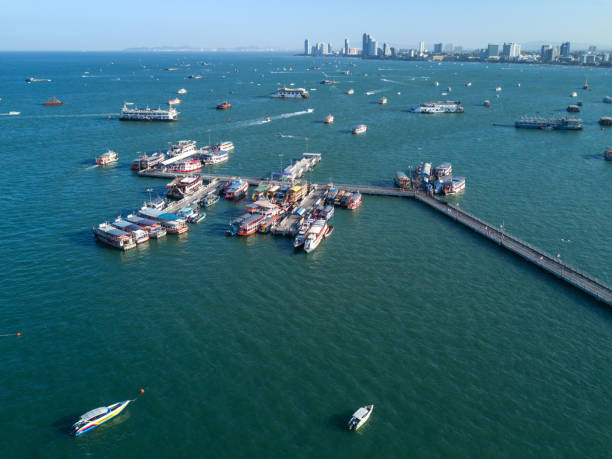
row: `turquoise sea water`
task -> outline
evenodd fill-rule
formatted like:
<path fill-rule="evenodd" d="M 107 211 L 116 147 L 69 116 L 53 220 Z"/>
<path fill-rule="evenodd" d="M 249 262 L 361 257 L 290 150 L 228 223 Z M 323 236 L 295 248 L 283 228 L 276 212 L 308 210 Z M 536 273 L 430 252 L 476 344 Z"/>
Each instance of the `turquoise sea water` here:
<path fill-rule="evenodd" d="M 443 457 L 607 457 L 612 446 L 610 309 L 411 200 L 366 196 L 359 211 L 336 211 L 334 234 L 310 256 L 294 252 L 289 240 L 260 234 L 244 239 L 225 237 L 225 224 L 243 210 L 244 203 L 220 202 L 186 235 L 153 241 L 125 254 L 95 243 L 91 226 L 138 208 L 147 197 L 146 189 L 164 190 L 164 180 L 137 178 L 128 167 L 139 151 L 152 152 L 180 139 L 233 141 L 237 148 L 230 161 L 211 170 L 225 174 L 263 176 L 307 150 L 321 152 L 324 159 L 308 178 L 320 182 L 390 184 L 394 172 L 422 161 L 452 161 L 455 174 L 467 176 L 467 191 L 452 202 L 611 284 L 612 164 L 601 159 L 604 148 L 612 143 L 612 129 L 601 130 L 596 121 L 612 110 L 601 98 L 611 94 L 612 70 L 545 66 L 391 62 L 313 59 L 273 54 L 214 54 L 0 53 L 0 112 L 21 111 L 20 117 L 0 116 L 2 271 L 0 334 L 23 333 L 0 338 L 0 456 L 5 457 L 197 457 Z M 534 132 L 509 128 L 522 113 L 564 115 L 571 91 L 578 91 L 585 126 L 582 132 Z M 162 106 L 180 88 L 186 88 L 177 124 L 120 123 L 116 116 L 124 101 Z M 69 426 L 86 410 L 128 398 L 137 398 L 120 417 L 77 439 L 68 436 Z M 439 98 L 446 87 L 467 108 L 464 115 L 420 116 L 407 112 L 412 105 Z M 279 84 L 316 89 L 307 101 L 279 101 L 267 97 Z M 343 429 L 352 411 L 369 402 L 377 406 L 368 424 L 356 434 Z M 92 168 L 93 158 L 110 148 L 120 153 L 117 167 Z M 369 125 L 367 135 L 351 136 L 349 130 L 360 122 Z M 229 96 L 233 110 L 219 113 L 213 106 Z M 59 108 L 39 105 L 53 95 L 67 104 Z M 52 78 L 52 83 L 24 83 L 29 76 Z M 339 82 L 334 86 L 319 85 L 324 73 Z M 320 122 L 330 112 L 337 118 L 331 127 Z M 390 101 L 383 108 L 375 102 L 384 94 Z M 196 72 L 209 76 L 200 80 L 185 79 Z M 172 73 L 163 68 L 192 66 Z M 591 89 L 580 90 L 586 77 Z"/>

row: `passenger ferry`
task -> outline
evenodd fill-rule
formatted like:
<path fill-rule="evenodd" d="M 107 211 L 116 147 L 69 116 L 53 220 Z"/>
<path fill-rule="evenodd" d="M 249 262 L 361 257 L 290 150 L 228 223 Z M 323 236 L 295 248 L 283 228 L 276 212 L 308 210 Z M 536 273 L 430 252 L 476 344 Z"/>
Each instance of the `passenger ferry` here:
<path fill-rule="evenodd" d="M 81 416 L 77 422 L 73 424 L 71 431 L 74 436 L 79 436 L 91 430 L 112 419 L 123 411 L 132 400 L 128 400 L 120 402 L 108 406 L 102 407 L 89 411 Z"/>
<path fill-rule="evenodd" d="M 118 217 L 111 225 L 116 228 L 130 234 L 132 238 L 136 244 L 140 244 L 149 241 L 149 233 L 139 226 L 135 224 Z"/>
<path fill-rule="evenodd" d="M 121 110 L 119 119 L 122 121 L 177 121 L 179 112 L 171 106 L 167 111 L 160 108 L 156 109 L 151 109 L 147 107 L 144 109 L 138 109 L 137 107 L 129 108 L 126 103 Z"/>
<path fill-rule="evenodd" d="M 437 177 L 447 176 L 452 174 L 452 167 L 451 163 L 447 162 L 441 164 L 435 168 L 434 172 Z"/>
<path fill-rule="evenodd" d="M 289 88 L 283 87 L 285 88 L 280 88 L 274 93 L 269 96 L 275 98 L 287 99 L 292 98 L 301 98 L 305 99 L 310 97 L 309 93 L 303 88 Z"/>
<path fill-rule="evenodd" d="M 179 177 L 175 178 L 173 181 L 166 185 L 166 187 L 168 190 L 167 195 L 177 199 L 181 199 L 192 194 L 201 189 L 203 184 L 202 179 L 200 175 L 193 175 L 195 176 Z"/>
<path fill-rule="evenodd" d="M 455 194 L 464 191 L 466 183 L 465 177 L 454 177 L 444 183 L 444 194 Z"/>
<path fill-rule="evenodd" d="M 182 156 L 186 157 L 193 154 L 197 153 L 196 141 L 190 140 L 181 140 L 172 145 L 166 153 L 169 158 L 171 157 Z"/>
<path fill-rule="evenodd" d="M 211 151 L 216 152 L 231 152 L 235 149 L 234 144 L 230 141 L 222 141 L 222 142 L 215 144 L 211 149 Z"/>
<path fill-rule="evenodd" d="M 132 214 L 130 214 L 126 217 L 126 221 L 133 223 L 137 225 L 143 229 L 148 232 L 150 238 L 157 239 L 166 236 L 167 232 L 165 228 L 162 228 L 159 222 Z"/>
<path fill-rule="evenodd" d="M 357 192 L 355 193 L 354 193 L 348 198 L 346 206 L 347 208 L 352 210 L 356 209 L 360 206 L 362 201 L 362 197 L 361 193 Z"/>
<path fill-rule="evenodd" d="M 334 116 L 330 114 L 329 114 L 325 117 L 324 122 L 326 124 L 332 124 L 334 121 Z"/>
<path fill-rule="evenodd" d="M 523 117 L 515 122 L 515 128 L 540 129 L 563 130 L 582 130 L 582 120 L 578 118 L 571 118 L 567 117 L 561 118 L 552 118 L 530 117 Z"/>
<path fill-rule="evenodd" d="M 246 236 L 250 235 L 258 231 L 260 225 L 264 219 L 264 215 L 258 214 L 252 214 L 243 219 L 240 224 L 237 234 L 241 236 Z"/>
<path fill-rule="evenodd" d="M 131 250 L 137 246 L 135 242 L 129 233 L 119 230 L 106 222 L 100 224 L 92 229 L 95 236 L 98 240 L 118 249 L 125 251 Z"/>
<path fill-rule="evenodd" d="M 118 161 L 118 154 L 112 150 L 108 150 L 107 152 L 95 158 L 95 163 L 100 166 L 104 166 Z"/>
<path fill-rule="evenodd" d="M 365 133 L 367 130 L 367 126 L 362 124 L 361 124 L 352 129 L 352 134 L 354 134 L 356 135 Z"/>
<path fill-rule="evenodd" d="M 169 166 L 169 170 L 174 172 L 185 173 L 193 172 L 202 168 L 202 162 L 198 159 L 192 159 L 190 160 L 177 162 Z"/>
<path fill-rule="evenodd" d="M 165 154 L 161 152 L 157 152 L 150 155 L 142 155 L 132 161 L 131 168 L 133 170 L 143 170 L 148 169 L 162 162 L 165 158 Z"/>
<path fill-rule="evenodd" d="M 223 151 L 221 152 L 211 152 L 205 153 L 201 155 L 202 162 L 206 165 L 216 164 L 229 160 L 229 153 Z"/>
<path fill-rule="evenodd" d="M 237 179 L 231 182 L 230 182 L 228 186 L 224 189 L 224 197 L 229 200 L 242 198 L 248 190 L 249 185 L 247 181 L 242 179 Z"/>
<path fill-rule="evenodd" d="M 162 227 L 170 234 L 181 234 L 188 231 L 188 227 L 186 224 L 185 219 L 174 214 L 165 212 L 162 210 L 153 209 L 144 207 L 140 209 L 138 213 L 139 216 L 148 219 L 152 219 L 159 222 Z"/>
<path fill-rule="evenodd" d="M 304 250 L 306 253 L 310 253 L 314 251 L 318 246 L 325 235 L 327 230 L 327 224 L 326 220 L 321 219 L 315 221 L 307 232 L 305 237 L 304 244 Z"/>
<path fill-rule="evenodd" d="M 464 113 L 464 109 L 461 105 L 461 101 L 437 101 L 417 105 L 410 110 L 413 113 L 433 114 L 440 113 Z"/>

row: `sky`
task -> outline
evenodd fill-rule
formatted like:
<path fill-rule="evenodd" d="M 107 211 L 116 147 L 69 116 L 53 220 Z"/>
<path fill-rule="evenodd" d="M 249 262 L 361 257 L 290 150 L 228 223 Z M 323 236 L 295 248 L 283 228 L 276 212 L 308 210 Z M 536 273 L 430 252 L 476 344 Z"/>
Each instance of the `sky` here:
<path fill-rule="evenodd" d="M 6 1 L 2 5 L 0 17 L 0 50 L 120 50 L 128 48 L 169 46 L 203 48 L 230 48 L 250 46 L 283 50 L 302 50 L 304 40 L 331 42 L 336 49 L 342 46 L 345 38 L 349 38 L 352 47 L 361 47 L 361 33 L 371 33 L 381 44 L 385 42 L 398 47 L 416 47 L 421 39 L 429 46 L 435 42 L 451 43 L 469 49 L 486 47 L 488 42 L 499 43 L 510 41 L 524 43 L 543 41 L 555 44 L 565 41 L 587 44 L 612 45 L 610 22 L 612 18 L 612 0 L 523 0 L 505 1 L 459 0 L 409 1 L 317 0 L 293 2 L 270 0 L 195 1 L 149 0 L 106 0 L 100 1 L 50 0 Z"/>

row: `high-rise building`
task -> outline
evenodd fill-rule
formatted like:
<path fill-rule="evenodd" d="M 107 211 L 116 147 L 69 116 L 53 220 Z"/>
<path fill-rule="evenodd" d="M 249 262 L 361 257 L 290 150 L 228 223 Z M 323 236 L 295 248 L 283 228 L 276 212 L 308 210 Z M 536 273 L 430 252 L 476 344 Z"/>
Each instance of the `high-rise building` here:
<path fill-rule="evenodd" d="M 556 61 L 559 55 L 559 48 L 557 47 L 553 47 L 550 45 L 543 45 L 541 48 L 541 60 L 544 62 L 551 62 Z"/>
<path fill-rule="evenodd" d="M 454 53 L 460 55 L 463 53 L 463 47 L 461 46 L 455 46 L 453 50 Z"/>
<path fill-rule="evenodd" d="M 372 37 L 370 37 L 369 46 L 369 50 L 368 55 L 371 56 L 377 56 L 378 43 L 377 40 Z"/>
<path fill-rule="evenodd" d="M 384 43 L 383 46 L 383 56 L 387 57 L 391 55 L 391 50 L 388 44 L 389 43 Z"/>
<path fill-rule="evenodd" d="M 452 43 L 448 43 L 444 45 L 443 49 L 443 53 L 449 55 L 451 55 L 453 52 L 453 45 Z"/>
<path fill-rule="evenodd" d="M 560 51 L 560 55 L 563 57 L 569 57 L 570 55 L 570 42 L 565 42 L 561 44 Z"/>
<path fill-rule="evenodd" d="M 362 55 L 365 56 L 369 55 L 370 43 L 371 38 L 369 34 L 365 33 L 364 33 L 362 37 Z"/>
<path fill-rule="evenodd" d="M 424 41 L 420 41 L 418 50 L 419 56 L 422 56 L 424 54 L 425 50 L 425 46 Z"/>
<path fill-rule="evenodd" d="M 506 59 L 515 59 L 519 57 L 520 55 L 520 44 L 516 43 L 509 42 L 505 42 L 503 45 L 502 56 Z"/>
<path fill-rule="evenodd" d="M 309 40 L 307 38 L 304 43 L 304 53 L 305 55 L 309 55 L 311 53 L 311 49 Z"/>
<path fill-rule="evenodd" d="M 327 43 L 327 54 L 332 54 L 333 50 L 332 45 L 329 41 L 329 43 Z"/>
<path fill-rule="evenodd" d="M 434 46 L 434 51 L 433 49 L 434 54 L 440 54 L 442 53 L 442 49 L 443 45 L 442 43 L 435 43 Z"/>
<path fill-rule="evenodd" d="M 487 58 L 492 58 L 499 57 L 499 44 L 489 43 L 487 48 L 486 55 Z"/>
<path fill-rule="evenodd" d="M 344 45 L 344 53 L 345 55 L 349 55 L 350 50 L 349 43 L 349 39 L 347 38 L 345 38 Z"/>
<path fill-rule="evenodd" d="M 591 52 L 596 52 L 597 48 L 595 45 L 591 45 L 588 47 L 588 51 Z"/>

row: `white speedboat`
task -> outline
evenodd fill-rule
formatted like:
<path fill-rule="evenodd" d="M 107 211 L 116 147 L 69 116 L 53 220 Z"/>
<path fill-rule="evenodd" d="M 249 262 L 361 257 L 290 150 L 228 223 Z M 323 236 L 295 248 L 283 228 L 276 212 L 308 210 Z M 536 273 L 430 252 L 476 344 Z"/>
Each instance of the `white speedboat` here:
<path fill-rule="evenodd" d="M 122 412 L 132 400 L 125 400 L 127 401 L 118 402 L 111 405 L 97 408 L 90 411 L 82 415 L 78 421 L 72 426 L 72 433 L 74 436 L 78 436 L 86 432 L 95 428 L 113 418 Z"/>
<path fill-rule="evenodd" d="M 362 124 L 361 124 L 352 129 L 352 134 L 356 134 L 357 135 L 365 133 L 367 130 L 367 126 Z"/>
<path fill-rule="evenodd" d="M 348 423 L 348 430 L 357 430 L 368 420 L 371 415 L 375 405 L 368 405 L 358 409 L 352 416 Z"/>

